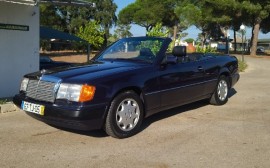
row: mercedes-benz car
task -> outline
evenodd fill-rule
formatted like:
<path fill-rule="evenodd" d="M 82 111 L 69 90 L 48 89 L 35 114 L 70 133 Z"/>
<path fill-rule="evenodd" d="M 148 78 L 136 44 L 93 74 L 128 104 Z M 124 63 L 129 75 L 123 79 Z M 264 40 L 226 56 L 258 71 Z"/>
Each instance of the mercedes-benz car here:
<path fill-rule="evenodd" d="M 108 135 L 118 138 L 124 138 L 129 137 L 139 132 L 141 124 L 145 118 L 159 112 L 203 99 L 209 100 L 210 103 L 216 105 L 224 105 L 228 100 L 228 95 L 229 91 L 236 83 L 239 79 L 238 64 L 236 57 L 232 56 L 224 56 L 205 54 L 186 54 L 186 47 L 180 46 L 175 46 L 169 54 L 168 47 L 171 42 L 171 38 L 145 37 L 132 37 L 121 39 L 110 46 L 91 60 L 88 64 L 44 70 L 25 75 L 22 80 L 21 84 L 20 91 L 13 99 L 14 103 L 29 115 L 50 125 L 80 130 L 104 129 Z"/>

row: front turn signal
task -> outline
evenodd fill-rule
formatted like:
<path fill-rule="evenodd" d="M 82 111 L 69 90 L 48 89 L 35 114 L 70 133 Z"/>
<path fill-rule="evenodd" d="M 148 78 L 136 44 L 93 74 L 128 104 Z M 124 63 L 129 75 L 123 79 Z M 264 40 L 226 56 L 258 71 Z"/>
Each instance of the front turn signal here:
<path fill-rule="evenodd" d="M 95 90 L 96 90 L 95 86 L 90 86 L 85 84 L 85 85 L 82 86 L 79 99 L 80 102 L 84 102 L 92 100 L 94 98 Z"/>

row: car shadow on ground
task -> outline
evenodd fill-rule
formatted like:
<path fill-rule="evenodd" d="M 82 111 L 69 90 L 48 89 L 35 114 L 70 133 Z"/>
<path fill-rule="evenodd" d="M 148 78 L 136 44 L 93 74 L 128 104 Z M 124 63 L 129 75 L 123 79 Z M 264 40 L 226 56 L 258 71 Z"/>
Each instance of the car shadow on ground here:
<path fill-rule="evenodd" d="M 141 127 L 141 131 L 142 131 L 148 127 L 152 124 L 160 120 L 162 120 L 173 116 L 181 113 L 188 112 L 188 111 L 197 109 L 210 104 L 209 103 L 207 100 L 203 100 L 201 101 L 200 101 L 185 105 L 181 106 L 171 109 L 159 112 L 149 117 L 144 120 L 142 125 Z"/>
<path fill-rule="evenodd" d="M 230 98 L 234 96 L 236 93 L 237 95 L 237 91 L 233 88 L 231 88 L 228 94 L 228 98 Z"/>
<path fill-rule="evenodd" d="M 160 112 L 153 115 L 149 117 L 144 120 L 142 125 L 141 127 L 141 131 L 145 129 L 151 125 L 153 123 L 157 121 L 165 119 L 178 114 L 186 112 L 197 109 L 201 108 L 201 107 L 209 105 L 209 100 L 207 99 L 199 101 L 189 104 L 181 106 L 171 109 Z M 234 96 L 238 92 L 233 88 L 229 89 L 228 98 L 230 98 Z"/>
<path fill-rule="evenodd" d="M 209 100 L 202 100 L 193 103 L 181 106 L 171 109 L 159 112 L 143 120 L 142 127 L 141 125 L 140 132 L 147 128 L 152 124 L 160 120 L 162 120 L 171 117 L 175 115 L 193 110 L 201 108 L 201 107 L 209 105 Z M 72 129 L 56 127 L 57 126 L 52 126 L 54 127 L 61 130 L 71 132 L 77 134 L 99 138 L 108 137 L 104 130 L 85 131 L 72 130 Z M 233 97 L 238 92 L 233 88 L 229 90 L 228 96 L 229 98 Z"/>
<path fill-rule="evenodd" d="M 82 135 L 94 137 L 99 138 L 109 137 L 108 136 L 105 132 L 105 131 L 101 129 L 101 130 L 84 131 L 69 129 L 70 128 L 65 128 L 52 125 L 49 125 L 60 130 L 69 132 Z"/>

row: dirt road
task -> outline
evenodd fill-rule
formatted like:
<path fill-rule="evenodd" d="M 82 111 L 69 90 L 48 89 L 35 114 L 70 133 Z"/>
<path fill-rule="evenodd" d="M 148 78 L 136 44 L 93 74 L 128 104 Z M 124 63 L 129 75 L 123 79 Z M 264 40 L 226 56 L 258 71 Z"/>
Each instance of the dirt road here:
<path fill-rule="evenodd" d="M 232 92 L 228 103 L 223 106 L 212 106 L 202 102 L 196 103 L 175 109 L 162 112 L 145 120 L 142 131 L 137 135 L 127 139 L 120 140 L 109 137 L 101 131 L 95 131 L 87 133 L 66 131 L 55 128 L 33 119 L 21 111 L 10 113 L 0 115 L 0 167 L 40 167 L 48 168 L 55 167 L 59 168 L 64 167 L 109 167 L 162 168 L 173 167 L 202 168 L 266 168 L 270 167 L 270 68 L 270 59 L 264 59 L 248 57 L 246 59 L 249 65 L 247 72 L 241 74 L 241 79 Z"/>

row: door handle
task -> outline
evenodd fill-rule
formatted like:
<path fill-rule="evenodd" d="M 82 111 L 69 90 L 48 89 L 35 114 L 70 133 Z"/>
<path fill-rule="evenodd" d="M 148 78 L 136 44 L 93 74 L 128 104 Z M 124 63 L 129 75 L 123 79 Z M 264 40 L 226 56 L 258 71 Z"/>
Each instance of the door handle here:
<path fill-rule="evenodd" d="M 204 71 L 204 68 L 202 66 L 198 66 L 197 70 L 198 69 L 200 71 Z"/>

